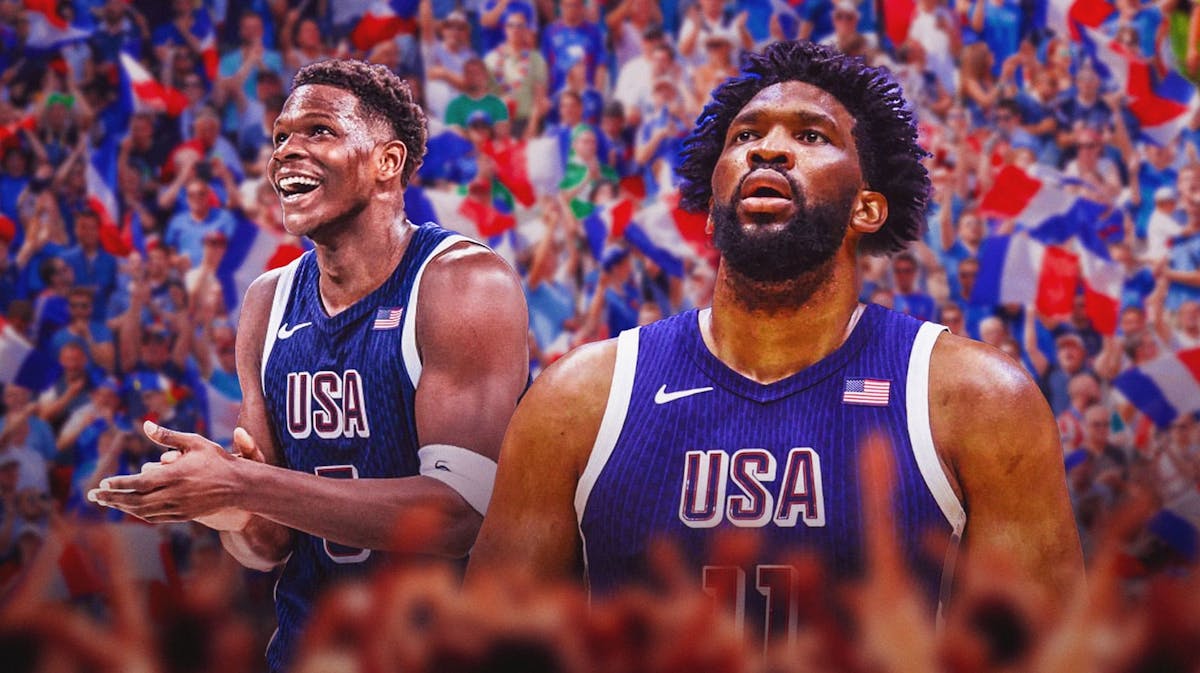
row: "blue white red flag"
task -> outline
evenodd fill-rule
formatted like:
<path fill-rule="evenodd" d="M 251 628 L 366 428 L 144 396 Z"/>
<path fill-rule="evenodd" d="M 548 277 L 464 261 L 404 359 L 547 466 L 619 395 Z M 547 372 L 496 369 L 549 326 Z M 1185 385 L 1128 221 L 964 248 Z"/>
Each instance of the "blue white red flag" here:
<path fill-rule="evenodd" d="M 57 362 L 37 349 L 18 332 L 15 328 L 0 317 L 0 383 L 4 384 L 15 383 L 36 392 L 42 391 L 56 379 L 60 370 Z"/>
<path fill-rule="evenodd" d="M 251 283 L 260 275 L 266 271 L 284 266 L 301 255 L 311 244 L 305 239 L 301 241 L 284 233 L 260 226 L 242 215 L 234 214 L 237 223 L 218 268 L 216 274 L 222 288 L 226 304 L 232 317 L 236 318 L 240 309 L 240 303 Z"/>
<path fill-rule="evenodd" d="M 365 51 L 377 44 L 403 34 L 413 34 L 416 29 L 416 17 L 419 4 L 416 0 L 377 0 L 371 3 L 350 34 L 350 40 L 355 48 Z"/>
<path fill-rule="evenodd" d="M 171 116 L 177 116 L 189 105 L 185 95 L 176 89 L 162 85 L 135 57 L 123 52 L 119 56 L 121 71 L 122 94 L 125 98 L 125 102 L 133 112 L 148 110 L 163 112 Z"/>
<path fill-rule="evenodd" d="M 627 227 L 633 219 L 635 205 L 632 199 L 627 198 L 596 207 L 591 214 L 584 218 L 582 224 L 589 246 L 594 258 L 598 260 L 602 257 L 604 250 L 625 235 Z"/>
<path fill-rule="evenodd" d="M 44 0 L 25 0 L 26 13 L 29 23 L 26 47 L 35 51 L 54 51 L 69 44 L 86 40 L 92 35 L 92 31 L 79 28 L 72 25 L 58 13 L 55 2 Z"/>
<path fill-rule="evenodd" d="M 1161 428 L 1167 426 L 1182 414 L 1194 413 L 1200 409 L 1200 348 L 1162 355 L 1147 363 L 1130 369 L 1117 376 L 1113 381 L 1114 386 L 1137 408 Z"/>

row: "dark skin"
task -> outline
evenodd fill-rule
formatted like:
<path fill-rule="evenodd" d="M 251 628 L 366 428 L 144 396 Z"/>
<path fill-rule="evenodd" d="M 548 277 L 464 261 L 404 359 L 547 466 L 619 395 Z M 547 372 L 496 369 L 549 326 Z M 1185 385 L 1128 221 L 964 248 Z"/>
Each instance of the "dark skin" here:
<path fill-rule="evenodd" d="M 850 186 L 857 189 L 849 210 L 846 238 L 829 263 L 806 277 L 771 284 L 752 281 L 723 263 L 719 268 L 710 321 L 701 321 L 701 333 L 710 351 L 738 373 L 761 384 L 781 380 L 821 360 L 842 345 L 857 302 L 857 246 L 862 237 L 881 228 L 887 217 L 887 200 L 864 183 L 852 132 L 855 119 L 832 95 L 807 83 L 787 82 L 767 87 L 746 105 L 731 125 L 713 175 L 714 199 L 728 201 L 742 178 L 763 162 L 783 165 L 809 200 Z M 1043 587 L 1053 599 L 1066 596 L 1083 576 L 1082 556 L 1067 496 L 1057 429 L 1048 405 L 1024 371 L 999 350 L 944 332 L 934 345 L 930 370 L 930 409 L 933 438 L 944 471 L 967 514 L 964 542 L 968 554 L 985 554 L 996 547 L 1017 564 L 1022 575 Z M 575 349 L 540 376 L 520 404 L 505 437 L 495 492 L 468 569 L 468 580 L 493 568 L 515 565 L 546 579 L 577 578 L 583 565 L 575 501 L 576 486 L 588 460 L 606 406 L 616 354 L 615 339 Z M 741 198 L 737 222 L 753 236 L 784 225 L 795 205 L 791 198 Z M 770 178 L 751 175 L 746 190 Z"/>
<path fill-rule="evenodd" d="M 413 542 L 397 534 L 397 523 L 416 513 L 432 517 L 434 533 L 417 552 L 457 558 L 468 552 L 483 518 L 458 493 L 440 481 L 421 476 L 350 480 L 328 479 L 279 467 L 282 455 L 271 434 L 261 377 L 262 351 L 278 272 L 268 272 L 248 288 L 236 341 L 236 360 L 244 398 L 234 441 L 242 456 L 230 455 L 203 437 L 147 425 L 149 438 L 170 449 L 155 468 L 136 476 L 108 478 L 94 494 L 98 501 L 153 522 L 196 520 L 222 531 L 224 547 L 246 566 L 264 569 L 280 563 L 290 551 L 292 528 L 356 548 L 413 550 Z M 281 196 L 286 230 L 313 239 L 320 271 L 320 297 L 329 316 L 342 312 L 383 284 L 399 263 L 415 228 L 404 216 L 402 171 L 408 151 L 384 123 L 362 116 L 353 93 L 328 85 L 305 85 L 292 93 L 275 125 L 275 149 L 266 173 Z M 460 242 L 430 262 L 424 273 L 417 306 L 416 331 L 423 369 L 415 400 L 416 427 L 422 444 L 447 444 L 467 448 L 495 461 L 506 426 L 527 378 L 527 312 L 519 280 L 503 260 L 480 246 Z M 291 194 L 279 185 L 291 175 L 317 180 L 319 187 L 305 194 Z"/>

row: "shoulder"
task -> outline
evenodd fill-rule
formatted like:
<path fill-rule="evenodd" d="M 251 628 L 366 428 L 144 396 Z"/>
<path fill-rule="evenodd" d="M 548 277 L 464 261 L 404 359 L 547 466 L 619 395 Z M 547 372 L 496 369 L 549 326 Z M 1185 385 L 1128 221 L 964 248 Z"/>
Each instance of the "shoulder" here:
<path fill-rule="evenodd" d="M 508 325 L 517 325 L 524 331 L 527 327 L 527 313 L 522 285 L 517 275 L 504 259 L 488 248 L 474 242 L 463 241 L 452 246 L 429 262 L 423 273 L 419 298 L 418 329 L 428 329 L 431 325 L 440 330 L 442 325 L 460 325 L 487 326 L 487 332 L 498 332 Z"/>
<path fill-rule="evenodd" d="M 945 459 L 956 463 L 956 454 L 981 442 L 998 445 L 1025 437 L 1033 437 L 1056 425 L 1049 405 L 1040 389 L 1021 364 L 997 349 L 977 341 L 943 332 L 935 343 L 930 362 L 929 385 L 930 414 L 935 439 Z M 1025 449 L 1012 444 L 1011 449 Z"/>
<path fill-rule="evenodd" d="M 523 399 L 510 431 L 521 445 L 549 444 L 554 451 L 565 450 L 574 454 L 570 457 L 578 473 L 582 473 L 606 410 L 616 361 L 617 343 L 616 338 L 580 346 L 558 360 L 537 377 Z"/>
<path fill-rule="evenodd" d="M 969 407 L 978 402 L 1010 402 L 1031 394 L 1040 397 L 1040 392 L 1021 364 L 999 350 L 978 341 L 948 333 L 942 333 L 934 345 L 930 365 L 931 400 L 940 399 L 950 404 Z"/>

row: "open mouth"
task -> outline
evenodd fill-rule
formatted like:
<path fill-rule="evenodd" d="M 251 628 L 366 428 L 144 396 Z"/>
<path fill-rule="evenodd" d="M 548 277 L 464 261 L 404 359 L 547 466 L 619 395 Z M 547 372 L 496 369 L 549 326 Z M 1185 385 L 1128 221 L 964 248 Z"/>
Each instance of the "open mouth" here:
<path fill-rule="evenodd" d="M 773 170 L 759 170 L 752 173 L 744 180 L 739 195 L 739 207 L 745 214 L 772 215 L 782 215 L 795 207 L 793 188 L 785 176 Z"/>
<path fill-rule="evenodd" d="M 317 189 L 321 185 L 320 181 L 312 177 L 297 175 L 291 175 L 278 179 L 276 185 L 279 193 L 284 200 L 294 200 Z"/>

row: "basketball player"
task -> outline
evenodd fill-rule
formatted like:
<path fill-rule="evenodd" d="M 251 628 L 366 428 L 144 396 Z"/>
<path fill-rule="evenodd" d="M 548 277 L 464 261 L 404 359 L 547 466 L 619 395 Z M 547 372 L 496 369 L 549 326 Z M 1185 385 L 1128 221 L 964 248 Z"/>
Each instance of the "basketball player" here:
<path fill-rule="evenodd" d="M 1069 506 L 1056 424 L 1044 399 L 1022 368 L 999 351 L 878 306 L 857 303 L 856 255 L 893 253 L 917 238 L 927 201 L 928 181 L 911 113 L 892 75 L 818 45 L 778 42 L 744 61 L 741 74 L 719 85 L 685 145 L 680 171 L 685 206 L 709 209 L 708 225 L 721 256 L 712 308 L 681 314 L 575 350 L 541 375 L 521 402 L 506 435 L 495 493 L 468 568 L 468 580 L 488 568 L 516 564 L 548 579 L 585 576 L 593 594 L 649 577 L 646 554 L 650 540 L 669 539 L 697 566 L 695 580 L 710 589 L 761 601 L 772 594 L 772 615 L 795 615 L 779 603 L 789 575 L 778 564 L 800 549 L 818 554 L 838 577 L 855 577 L 864 566 L 857 455 L 869 438 L 881 437 L 893 448 L 898 474 L 894 521 L 933 610 L 940 600 L 949 565 L 921 550 L 932 532 L 981 554 L 996 547 L 1014 559 L 1023 574 L 1059 597 L 1071 590 L 1082 571 L 1080 547 Z M 757 567 L 714 566 L 707 555 L 716 530 L 752 529 L 761 533 Z"/>
<path fill-rule="evenodd" d="M 240 458 L 202 437 L 147 424 L 147 435 L 170 450 L 158 466 L 137 476 L 108 478 L 93 495 L 95 500 L 154 522 L 196 520 L 219 529 L 226 549 L 248 567 L 268 569 L 286 561 L 275 592 L 279 628 L 267 652 L 271 669 L 285 669 L 315 597 L 329 582 L 362 572 L 398 549 L 461 559 L 471 547 L 488 503 L 502 434 L 528 381 L 527 315 L 519 280 L 503 260 L 485 248 L 431 224 L 416 226 L 405 219 L 403 189 L 420 163 L 425 149 L 425 119 L 402 80 L 382 66 L 350 61 L 326 61 L 302 68 L 274 128 L 274 147 L 267 173 L 281 200 L 287 231 L 311 238 L 316 248 L 286 267 L 263 275 L 247 291 L 237 335 L 237 366 L 244 399 L 234 442 Z M 434 516 L 433 537 L 414 540 L 396 525 L 416 510 Z"/>

